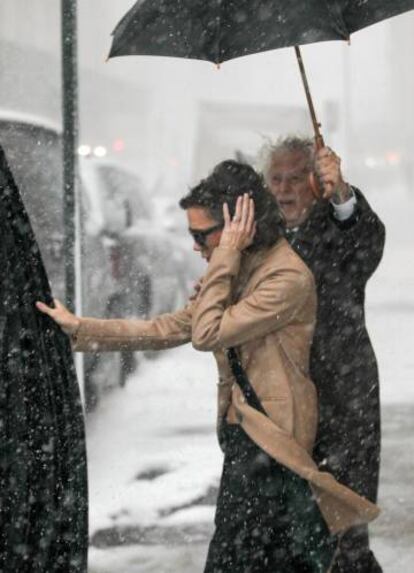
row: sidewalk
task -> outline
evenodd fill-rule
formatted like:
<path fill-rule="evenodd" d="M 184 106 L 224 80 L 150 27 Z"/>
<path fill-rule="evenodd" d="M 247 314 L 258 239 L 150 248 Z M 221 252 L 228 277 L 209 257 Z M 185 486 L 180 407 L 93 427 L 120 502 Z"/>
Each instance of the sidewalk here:
<path fill-rule="evenodd" d="M 399 573 L 412 570 L 414 562 L 414 483 L 412 479 L 412 462 L 410 454 L 414 440 L 414 405 L 390 405 L 383 408 L 383 460 L 381 478 L 380 501 L 382 516 L 371 526 L 373 548 L 386 573 Z M 90 573 L 202 573 L 209 538 L 212 531 L 212 511 L 211 523 L 192 524 L 190 519 L 187 525 L 177 523 L 174 527 L 162 525 L 148 529 L 137 526 L 118 530 L 112 528 L 112 535 L 107 536 L 102 532 L 94 536 L 92 542 L 101 547 L 92 546 L 90 552 Z M 110 544 L 105 547 L 105 542 Z"/>

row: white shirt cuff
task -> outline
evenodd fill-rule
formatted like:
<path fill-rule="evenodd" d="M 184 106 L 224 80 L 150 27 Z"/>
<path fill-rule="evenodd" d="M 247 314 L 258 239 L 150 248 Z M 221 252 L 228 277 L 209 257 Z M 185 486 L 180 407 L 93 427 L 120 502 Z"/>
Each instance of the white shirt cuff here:
<path fill-rule="evenodd" d="M 351 198 L 345 202 L 340 204 L 336 204 L 332 200 L 331 203 L 334 209 L 334 215 L 336 219 L 340 221 L 344 221 L 350 218 L 354 211 L 357 200 L 355 194 L 353 193 Z"/>

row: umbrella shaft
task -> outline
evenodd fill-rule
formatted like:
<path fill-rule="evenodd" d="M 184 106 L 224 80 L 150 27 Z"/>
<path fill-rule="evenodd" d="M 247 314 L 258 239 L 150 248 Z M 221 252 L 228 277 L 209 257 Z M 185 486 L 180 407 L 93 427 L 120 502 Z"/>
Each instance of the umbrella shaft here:
<path fill-rule="evenodd" d="M 317 149 L 324 147 L 324 142 L 323 137 L 320 131 L 321 124 L 319 122 L 317 118 L 308 82 L 304 65 L 299 46 L 295 46 L 295 50 L 300 72 L 305 92 L 310 113 L 314 131 L 315 137 L 315 141 Z"/>

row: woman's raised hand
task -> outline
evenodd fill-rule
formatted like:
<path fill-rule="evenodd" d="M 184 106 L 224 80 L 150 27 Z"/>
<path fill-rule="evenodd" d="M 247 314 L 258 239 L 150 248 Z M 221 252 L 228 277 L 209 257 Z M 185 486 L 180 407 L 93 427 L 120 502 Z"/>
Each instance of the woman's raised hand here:
<path fill-rule="evenodd" d="M 249 196 L 246 192 L 243 196 L 239 196 L 237 200 L 235 212 L 233 218 L 231 219 L 227 203 L 223 204 L 224 226 L 220 242 L 220 246 L 228 247 L 237 249 L 241 251 L 248 247 L 252 244 L 256 229 L 256 225 L 254 217 L 255 212 L 253 199 L 249 198 Z"/>
<path fill-rule="evenodd" d="M 56 299 L 54 299 L 55 308 L 50 307 L 45 304 L 41 302 L 36 302 L 37 309 L 51 317 L 62 329 L 65 333 L 70 335 L 76 333 L 80 325 L 80 320 L 77 316 L 72 313 L 61 303 Z"/>

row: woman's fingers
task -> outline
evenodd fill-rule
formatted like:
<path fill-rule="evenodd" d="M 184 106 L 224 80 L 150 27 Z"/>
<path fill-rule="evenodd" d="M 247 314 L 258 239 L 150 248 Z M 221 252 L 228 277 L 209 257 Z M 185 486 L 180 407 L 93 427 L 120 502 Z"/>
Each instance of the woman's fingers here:
<path fill-rule="evenodd" d="M 231 223 L 231 219 L 228 205 L 229 204 L 225 203 L 223 205 L 223 213 L 225 228 L 229 228 L 229 227 Z"/>
<path fill-rule="evenodd" d="M 232 220 L 232 223 L 236 224 L 239 229 L 245 228 L 247 223 L 249 212 L 249 197 L 247 193 L 237 198 L 234 216 Z"/>
<path fill-rule="evenodd" d="M 256 222 L 254 221 L 251 229 L 249 234 L 249 238 L 250 242 L 252 242 L 256 233 Z"/>
<path fill-rule="evenodd" d="M 193 291 L 189 298 L 189 300 L 193 301 L 196 300 L 201 289 L 202 285 L 202 279 L 198 279 L 193 286 Z"/>
<path fill-rule="evenodd" d="M 75 333 L 78 328 L 80 323 L 80 319 L 75 315 L 68 310 L 65 306 L 56 299 L 54 300 L 55 308 L 53 308 L 39 301 L 36 302 L 36 308 L 40 311 L 49 316 L 58 324 L 59 324 L 66 333 L 70 334 Z"/>
<path fill-rule="evenodd" d="M 250 199 L 249 204 L 250 209 L 249 210 L 249 217 L 247 223 L 247 227 L 248 237 L 250 244 L 252 243 L 256 232 L 255 210 L 254 202 L 253 199 Z"/>
<path fill-rule="evenodd" d="M 250 207 L 250 201 L 249 197 L 247 193 L 246 192 L 243 196 L 242 201 L 242 209 L 241 222 L 243 227 L 246 228 L 249 215 Z"/>
<path fill-rule="evenodd" d="M 235 247 L 242 250 L 250 245 L 255 233 L 255 224 L 254 220 L 255 214 L 254 201 L 250 198 L 248 192 L 237 198 L 234 215 L 231 219 L 229 209 L 227 203 L 223 204 L 224 228 L 221 238 L 220 243 L 223 246 Z"/>
<path fill-rule="evenodd" d="M 238 223 L 241 221 L 242 213 L 242 198 L 240 195 L 237 199 L 236 204 L 234 216 L 232 222 L 234 223 Z"/>
<path fill-rule="evenodd" d="M 251 199 L 247 193 L 238 198 L 238 202 L 240 215 L 240 219 L 239 220 L 236 214 L 233 219 L 233 223 L 237 226 L 237 230 L 242 233 L 245 233 L 248 237 L 251 234 L 254 223 L 255 212 L 253 199 Z"/>
<path fill-rule="evenodd" d="M 255 210 L 254 203 L 253 199 L 249 198 L 248 201 L 248 207 L 247 222 L 246 224 L 248 232 L 250 233 L 254 224 Z"/>
<path fill-rule="evenodd" d="M 53 318 L 54 313 L 56 312 L 55 309 L 54 309 L 39 301 L 37 301 L 36 304 L 37 309 Z"/>

